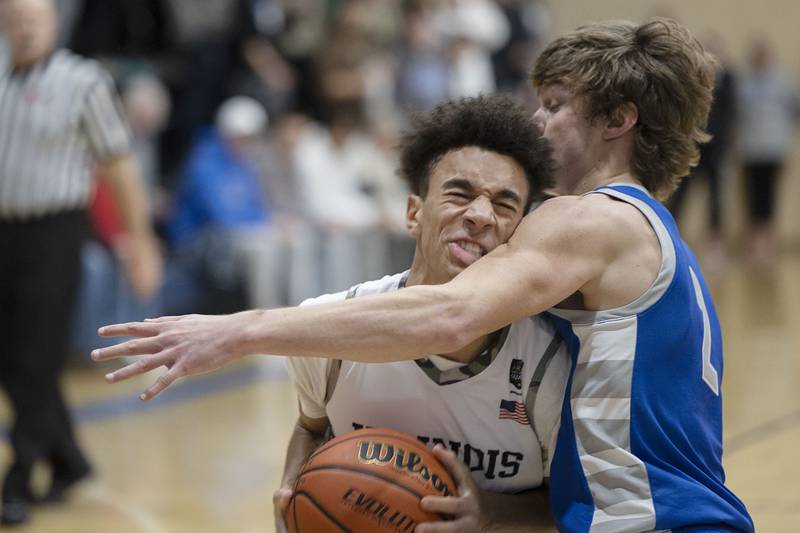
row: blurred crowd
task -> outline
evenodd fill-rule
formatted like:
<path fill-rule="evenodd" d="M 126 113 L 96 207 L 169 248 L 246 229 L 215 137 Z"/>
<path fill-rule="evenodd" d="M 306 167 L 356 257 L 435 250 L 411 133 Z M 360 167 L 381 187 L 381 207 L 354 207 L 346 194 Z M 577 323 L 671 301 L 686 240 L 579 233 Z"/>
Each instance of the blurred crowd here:
<path fill-rule="evenodd" d="M 407 268 L 414 246 L 405 233 L 406 184 L 396 175 L 395 144 L 410 115 L 454 97 L 505 90 L 532 99 L 525 82 L 537 48 L 549 30 L 546 4 L 537 1 L 447 0 L 433 1 L 327 0 L 57 0 L 61 21 L 60 45 L 102 62 L 114 76 L 134 139 L 134 148 L 148 191 L 153 222 L 162 241 L 166 267 L 163 286 L 155 298 L 144 302 L 131 291 L 125 278 L 125 238 L 113 194 L 99 181 L 91 211 L 95 235 L 83 251 L 83 277 L 75 328 L 75 353 L 97 346 L 96 327 L 102 324 L 164 314 L 231 312 L 242 308 L 293 305 L 318 294 L 343 290 L 357 282 Z"/>
<path fill-rule="evenodd" d="M 533 108 L 536 96 L 527 85 L 528 68 L 550 32 L 547 2 L 530 0 L 57 0 L 61 21 L 60 45 L 102 62 L 114 76 L 134 139 L 134 151 L 146 182 L 153 223 L 162 241 L 166 268 L 162 290 L 148 302 L 136 297 L 125 282 L 125 239 L 113 194 L 99 186 L 91 210 L 95 236 L 83 251 L 83 280 L 75 330 L 74 352 L 97 346 L 96 326 L 162 314 L 230 312 L 248 307 L 293 305 L 310 296 L 347 289 L 351 284 L 406 268 L 413 249 L 405 234 L 404 208 L 408 191 L 396 172 L 394 146 L 411 113 L 427 110 L 446 99 L 499 91 L 511 93 Z M 735 69 L 718 37 L 707 35 L 703 41 L 720 61 L 715 103 L 708 127 L 714 138 L 705 148 L 696 175 L 709 181 L 708 251 L 724 256 L 721 189 L 734 145 L 744 172 L 750 225 L 748 251 L 755 259 L 768 261 L 775 249 L 773 224 L 775 191 L 800 110 L 792 76 L 777 69 L 766 40 L 754 41 L 747 66 Z M 679 217 L 691 179 L 674 196 L 670 206 Z"/>

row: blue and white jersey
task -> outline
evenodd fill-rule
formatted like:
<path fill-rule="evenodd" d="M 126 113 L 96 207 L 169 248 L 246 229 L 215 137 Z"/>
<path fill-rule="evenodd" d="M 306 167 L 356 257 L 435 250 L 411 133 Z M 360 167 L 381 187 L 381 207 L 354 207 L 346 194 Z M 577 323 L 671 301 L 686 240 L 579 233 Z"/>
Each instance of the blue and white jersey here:
<path fill-rule="evenodd" d="M 628 203 L 640 210 L 655 230 L 661 245 L 662 263 L 653 285 L 631 304 L 602 311 L 551 309 L 557 328 L 567 342 L 573 365 L 564 400 L 561 426 L 551 468 L 551 507 L 561 532 L 636 532 L 656 530 L 753 531 L 754 526 L 743 503 L 725 487 L 722 457 L 722 403 L 720 393 L 722 373 L 721 330 L 711 298 L 695 258 L 680 237 L 673 217 L 641 187 L 614 184 L 593 190 Z"/>

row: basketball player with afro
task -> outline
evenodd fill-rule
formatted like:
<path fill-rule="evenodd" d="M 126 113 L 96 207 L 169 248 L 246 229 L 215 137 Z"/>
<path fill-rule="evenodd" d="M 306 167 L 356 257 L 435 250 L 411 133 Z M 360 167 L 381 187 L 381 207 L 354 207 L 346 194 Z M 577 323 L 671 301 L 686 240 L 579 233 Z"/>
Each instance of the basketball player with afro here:
<path fill-rule="evenodd" d="M 285 531 L 283 516 L 295 480 L 304 461 L 322 444 L 329 429 L 337 436 L 361 427 L 388 427 L 416 436 L 431 446 L 439 443 L 456 453 L 469 468 L 456 466 L 455 457 L 442 456 L 458 480 L 472 476 L 481 492 L 482 506 L 471 482 L 461 488 L 459 509 L 449 527 L 464 531 L 534 531 L 534 524 L 553 527 L 543 492 L 524 492 L 542 486 L 549 450 L 554 443 L 568 367 L 568 354 L 546 316 L 523 318 L 452 353 L 393 363 L 370 364 L 321 358 L 286 358 L 299 397 L 300 416 L 288 447 L 285 476 L 275 499 L 277 531 Z M 349 291 L 315 298 L 301 305 L 314 305 L 394 291 L 413 286 L 446 283 L 482 255 L 508 240 L 551 172 L 550 151 L 529 114 L 506 97 L 492 96 L 448 102 L 416 118 L 412 129 L 404 136 L 400 151 L 401 170 L 413 193 L 407 203 L 407 228 L 417 245 L 410 270 L 352 287 Z M 435 523 L 421 528 L 435 530 Z"/>
<path fill-rule="evenodd" d="M 148 356 L 107 376 L 111 383 L 165 365 L 168 369 L 141 397 L 150 398 L 180 377 L 213 369 L 249 353 L 272 353 L 383 362 L 457 351 L 477 338 L 521 318 L 548 310 L 568 345 L 572 362 L 550 474 L 550 507 L 560 530 L 577 532 L 700 531 L 753 531 L 754 525 L 743 503 L 725 485 L 722 463 L 721 332 L 712 299 L 695 258 L 683 241 L 670 214 L 661 203 L 697 162 L 713 88 L 714 62 L 687 30 L 669 19 L 654 19 L 645 23 L 605 22 L 582 27 L 551 42 L 537 59 L 532 76 L 541 104 L 534 118 L 553 147 L 556 188 L 561 196 L 547 201 L 523 219 L 511 239 L 483 256 L 449 282 L 439 285 L 420 285 L 389 293 L 303 308 L 250 311 L 221 317 L 176 317 L 104 328 L 102 334 L 142 337 L 93 353 L 96 359 L 141 354 Z"/>

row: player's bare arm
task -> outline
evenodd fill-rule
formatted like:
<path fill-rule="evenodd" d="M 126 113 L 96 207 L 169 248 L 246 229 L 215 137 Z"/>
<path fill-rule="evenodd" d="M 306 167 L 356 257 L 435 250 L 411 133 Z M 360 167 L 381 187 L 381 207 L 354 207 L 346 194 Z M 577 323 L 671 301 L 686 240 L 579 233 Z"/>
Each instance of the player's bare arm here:
<path fill-rule="evenodd" d="M 291 489 L 304 463 L 315 450 L 324 443 L 326 432 L 330 424 L 327 417 L 317 418 L 307 417 L 301 410 L 287 448 L 284 472 L 280 488 L 273 494 L 273 501 L 275 516 L 276 533 L 282 533 L 286 531 L 284 515 L 292 493 Z"/>
<path fill-rule="evenodd" d="M 102 336 L 132 336 L 138 338 L 93 352 L 95 361 L 130 355 L 147 356 L 106 376 L 110 382 L 119 381 L 165 365 L 168 369 L 141 397 L 149 400 L 179 377 L 213 370 L 247 354 L 281 353 L 290 356 L 320 356 L 372 362 L 412 359 L 433 353 L 448 353 L 521 317 L 533 315 L 554 306 L 579 292 L 588 308 L 611 307 L 632 301 L 651 283 L 657 269 L 650 257 L 637 271 L 618 279 L 607 277 L 610 264 L 641 262 L 640 255 L 656 245 L 634 231 L 635 225 L 646 226 L 633 211 L 620 216 L 610 207 L 613 200 L 597 195 L 551 199 L 523 220 L 512 239 L 469 267 L 450 282 L 439 286 L 414 286 L 391 294 L 370 296 L 338 303 L 313 307 L 250 311 L 216 317 L 197 315 L 163 318 L 152 321 L 108 326 L 99 330 Z M 606 287 L 619 288 L 608 297 Z"/>

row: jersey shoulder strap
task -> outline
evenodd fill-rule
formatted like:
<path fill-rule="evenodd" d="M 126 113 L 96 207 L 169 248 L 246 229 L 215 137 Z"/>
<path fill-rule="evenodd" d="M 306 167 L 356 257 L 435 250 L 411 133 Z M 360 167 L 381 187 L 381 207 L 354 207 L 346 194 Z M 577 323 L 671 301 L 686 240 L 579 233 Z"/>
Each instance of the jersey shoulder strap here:
<path fill-rule="evenodd" d="M 547 369 L 552 361 L 562 343 L 562 337 L 556 333 L 540 359 L 534 371 L 526 393 L 525 401 L 524 401 L 529 421 L 529 423 L 539 439 L 542 452 L 543 463 L 547 464 L 547 447 L 546 443 L 542 441 L 542 437 L 536 431 L 534 414 L 537 394 Z"/>
<path fill-rule="evenodd" d="M 324 399 L 326 406 L 332 397 L 334 391 L 337 383 L 342 364 L 342 359 L 332 359 L 327 378 L 325 397 Z M 350 288 L 346 295 L 345 299 L 350 299 L 355 298 L 361 285 L 360 283 Z"/>

